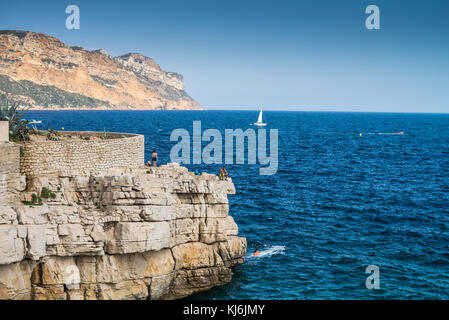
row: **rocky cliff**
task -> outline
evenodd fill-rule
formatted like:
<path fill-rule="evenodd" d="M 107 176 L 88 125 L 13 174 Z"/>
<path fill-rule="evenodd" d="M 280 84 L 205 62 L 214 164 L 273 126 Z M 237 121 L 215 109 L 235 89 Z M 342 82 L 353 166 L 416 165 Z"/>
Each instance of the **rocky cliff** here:
<path fill-rule="evenodd" d="M 176 73 L 163 71 L 157 63 L 152 59 L 139 54 L 131 53 L 118 57 L 112 57 L 103 50 L 88 51 L 80 47 L 70 47 L 53 37 L 47 35 L 24 31 L 0 31 L 0 97 L 11 99 L 38 109 L 144 109 L 148 110 L 171 109 L 202 109 L 202 107 L 187 94 L 182 82 L 182 76 Z"/>
<path fill-rule="evenodd" d="M 0 299 L 174 299 L 184 297 L 231 281 L 231 267 L 243 262 L 246 251 L 246 239 L 237 236 L 238 228 L 232 217 L 228 215 L 229 209 L 227 195 L 235 192 L 232 181 L 219 181 L 216 176 L 205 173 L 198 177 L 175 163 L 155 168 L 112 169 L 86 174 L 69 170 L 46 176 L 3 176 L 12 191 L 16 196 L 0 204 Z M 3 144 L 12 154 L 11 148 L 16 148 L 14 157 L 18 159 L 18 146 Z"/>

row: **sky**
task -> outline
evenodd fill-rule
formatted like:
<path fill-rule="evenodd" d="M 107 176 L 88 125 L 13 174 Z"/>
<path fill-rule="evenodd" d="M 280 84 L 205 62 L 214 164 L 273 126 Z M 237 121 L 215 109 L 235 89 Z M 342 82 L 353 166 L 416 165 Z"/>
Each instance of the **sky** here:
<path fill-rule="evenodd" d="M 254 0 L 191 0 L 187 1 L 169 0 L 86 1 L 69 0 L 41 1 L 2 0 L 0 15 L 0 30 L 28 30 L 52 35 L 70 46 L 81 46 L 88 50 L 102 48 L 114 57 L 134 51 L 155 59 L 164 70 L 183 74 L 187 92 L 207 109 L 247 109 L 327 111 L 422 112 L 449 113 L 449 1 L 445 0 L 280 0 L 274 1 Z M 368 30 L 365 26 L 366 15 L 365 10 L 368 5 L 378 5 L 380 12 L 380 30 Z M 67 5 L 76 4 L 80 10 L 80 30 L 68 30 L 65 25 Z"/>

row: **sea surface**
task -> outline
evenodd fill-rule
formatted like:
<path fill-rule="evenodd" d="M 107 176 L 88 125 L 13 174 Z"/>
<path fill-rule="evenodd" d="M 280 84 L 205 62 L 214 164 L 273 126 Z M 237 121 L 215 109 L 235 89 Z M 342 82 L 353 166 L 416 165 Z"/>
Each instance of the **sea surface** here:
<path fill-rule="evenodd" d="M 259 176 L 260 165 L 226 165 L 234 183 L 238 194 L 230 196 L 230 213 L 238 224 L 240 235 L 248 239 L 248 255 L 258 248 L 263 254 L 258 257 L 248 256 L 246 262 L 233 270 L 232 283 L 189 297 L 192 299 L 449 299 L 449 115 L 426 114 L 289 112 L 266 111 L 263 115 L 268 129 L 279 129 L 279 170 L 274 176 Z M 170 134 L 174 129 L 183 128 L 192 133 L 192 121 L 200 120 L 203 128 L 217 128 L 224 135 L 224 129 L 249 129 L 258 116 L 258 111 L 34 111 L 27 114 L 28 119 L 43 120 L 42 128 L 73 130 L 88 130 L 139 133 L 146 135 L 146 160 L 150 159 L 151 151 L 156 148 L 161 163 L 170 162 L 169 153 L 176 142 L 170 142 Z M 377 265 L 380 271 L 380 289 L 368 290 L 365 284 L 368 265 Z M 217 165 L 188 165 L 189 169 L 198 169 L 217 174 L 221 166 Z"/>

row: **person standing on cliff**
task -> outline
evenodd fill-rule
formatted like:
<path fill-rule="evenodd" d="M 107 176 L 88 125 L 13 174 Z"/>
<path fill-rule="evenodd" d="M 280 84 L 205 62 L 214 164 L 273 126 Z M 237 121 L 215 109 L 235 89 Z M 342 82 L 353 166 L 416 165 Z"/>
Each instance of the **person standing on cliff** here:
<path fill-rule="evenodd" d="M 156 151 L 157 150 L 153 150 L 152 155 L 152 159 L 153 167 L 157 167 L 158 155 Z"/>

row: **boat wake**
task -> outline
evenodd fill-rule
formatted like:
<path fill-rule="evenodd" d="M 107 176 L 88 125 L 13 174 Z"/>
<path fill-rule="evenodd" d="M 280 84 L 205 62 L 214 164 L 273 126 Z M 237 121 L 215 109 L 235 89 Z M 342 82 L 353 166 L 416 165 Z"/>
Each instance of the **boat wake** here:
<path fill-rule="evenodd" d="M 390 132 L 382 133 L 384 132 L 376 133 L 372 133 L 370 132 L 365 134 L 372 135 L 402 135 L 405 133 L 403 132 Z"/>
<path fill-rule="evenodd" d="M 276 245 L 274 246 L 267 246 L 263 249 L 261 249 L 259 255 L 257 256 L 253 256 L 252 253 L 246 256 L 247 259 L 255 258 L 270 257 L 274 255 L 280 254 L 284 254 L 285 248 L 285 246 Z"/>

